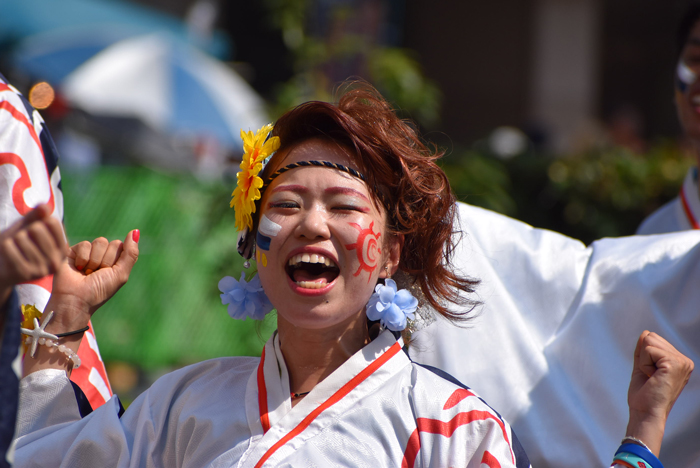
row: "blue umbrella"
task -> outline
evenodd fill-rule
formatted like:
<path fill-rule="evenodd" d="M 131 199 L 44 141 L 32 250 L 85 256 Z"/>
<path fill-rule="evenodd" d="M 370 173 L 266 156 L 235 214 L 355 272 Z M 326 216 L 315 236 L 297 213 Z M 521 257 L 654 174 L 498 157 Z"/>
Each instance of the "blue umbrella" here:
<path fill-rule="evenodd" d="M 2 0 L 0 19 L 0 44 L 19 44 L 14 51 L 13 64 L 26 73 L 57 83 L 71 71 L 107 46 L 127 37 L 156 32 L 165 32 L 176 40 L 196 45 L 211 54 L 221 57 L 227 55 L 229 45 L 224 33 L 215 33 L 212 38 L 206 40 L 192 35 L 185 24 L 178 18 L 137 4 L 115 0 Z"/>
<path fill-rule="evenodd" d="M 107 48 L 86 62 L 65 78 L 59 89 L 70 103 L 92 114 L 138 118 L 156 130 L 182 138 L 201 137 L 213 138 L 226 148 L 240 147 L 240 129 L 256 129 L 268 122 L 263 101 L 243 79 L 223 63 L 193 48 L 162 34 L 154 34 L 126 39 Z"/>
<path fill-rule="evenodd" d="M 60 83 L 65 77 L 89 59 L 107 47 L 133 34 L 121 28 L 100 28 L 96 29 L 87 28 L 74 31 L 53 31 L 32 36 L 24 40 L 15 48 L 11 58 L 12 67 L 37 80 L 45 80 L 55 85 Z"/>

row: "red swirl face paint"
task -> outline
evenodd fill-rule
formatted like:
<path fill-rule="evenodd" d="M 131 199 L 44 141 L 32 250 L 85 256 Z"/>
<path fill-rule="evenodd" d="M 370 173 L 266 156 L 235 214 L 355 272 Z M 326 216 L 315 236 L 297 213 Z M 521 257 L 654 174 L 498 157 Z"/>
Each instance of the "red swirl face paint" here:
<path fill-rule="evenodd" d="M 369 227 L 364 229 L 359 225 L 355 223 L 348 223 L 359 231 L 356 242 L 345 246 L 349 250 L 356 250 L 358 260 L 360 265 L 354 275 L 357 276 L 363 271 L 369 272 L 368 283 L 379 262 L 381 253 L 381 249 L 378 242 L 381 232 L 374 233 L 373 230 L 374 221 L 372 221 Z"/>

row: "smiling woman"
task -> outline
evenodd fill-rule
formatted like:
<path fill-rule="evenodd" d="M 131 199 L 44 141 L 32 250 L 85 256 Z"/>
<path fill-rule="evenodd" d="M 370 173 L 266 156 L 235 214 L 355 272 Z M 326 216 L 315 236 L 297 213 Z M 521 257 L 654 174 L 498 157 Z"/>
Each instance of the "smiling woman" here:
<path fill-rule="evenodd" d="M 226 278 L 220 283 L 232 317 L 258 316 L 275 307 L 278 329 L 264 346 L 261 358 L 220 358 L 193 365 L 162 377 L 121 415 L 116 399 L 81 418 L 65 374 L 64 359 L 52 348 L 40 346 L 36 356 L 26 358 L 17 446 L 17 464 L 76 466 L 160 466 L 217 467 L 246 466 L 441 467 L 448 466 L 529 467 L 529 461 L 509 424 L 472 391 L 443 371 L 414 364 L 407 355 L 408 331 L 436 314 L 454 322 L 466 319 L 474 304 L 467 298 L 476 282 L 453 271 L 452 258 L 455 204 L 446 176 L 434 162 L 440 155 L 422 143 L 413 127 L 397 118 L 389 105 L 368 85 L 360 85 L 345 92 L 337 105 L 315 102 L 296 107 L 278 120 L 269 139 L 270 128 L 244 133 L 245 153 L 233 198 L 239 232 L 237 249 L 247 259 L 256 259 L 258 275 L 249 281 Z M 125 282 L 138 254 L 138 238 L 129 237 L 122 243 L 107 244 L 105 239 L 73 246 L 69 261 L 56 276 L 52 301 L 57 320 L 42 327 L 59 336 L 84 325 L 92 313 Z M 89 276 L 81 268 L 97 263 Z M 80 342 L 76 337 L 66 345 L 71 349 Z"/>

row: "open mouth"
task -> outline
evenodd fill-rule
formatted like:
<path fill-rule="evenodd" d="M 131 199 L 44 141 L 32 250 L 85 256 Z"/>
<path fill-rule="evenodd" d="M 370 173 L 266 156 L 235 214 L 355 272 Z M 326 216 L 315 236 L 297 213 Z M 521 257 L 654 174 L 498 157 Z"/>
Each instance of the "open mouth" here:
<path fill-rule="evenodd" d="M 316 254 L 303 253 L 292 256 L 289 260 L 286 267 L 286 271 L 291 280 L 301 288 L 310 289 L 321 289 L 329 284 L 339 276 L 339 269 L 333 261 L 325 256 Z"/>

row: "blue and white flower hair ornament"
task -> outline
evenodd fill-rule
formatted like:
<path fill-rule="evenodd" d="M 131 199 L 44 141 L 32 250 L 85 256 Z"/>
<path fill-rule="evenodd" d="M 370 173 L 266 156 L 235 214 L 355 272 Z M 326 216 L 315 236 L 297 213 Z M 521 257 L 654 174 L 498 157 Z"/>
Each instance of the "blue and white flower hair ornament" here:
<path fill-rule="evenodd" d="M 227 312 L 233 319 L 244 320 L 249 317 L 256 320 L 263 320 L 266 314 L 270 312 L 273 308 L 263 289 L 259 278 L 256 274 L 250 281 L 246 281 L 245 276 L 245 272 L 243 272 L 239 280 L 229 276 L 222 278 L 218 284 L 219 290 L 223 293 L 220 295 L 223 305 L 228 304 Z"/>
<path fill-rule="evenodd" d="M 366 314 L 369 320 L 375 321 L 379 321 L 382 326 L 392 331 L 403 331 L 407 326 L 409 319 L 413 319 L 418 306 L 418 300 L 406 289 L 397 290 L 396 282 L 391 279 L 386 279 L 384 285 L 378 284 L 367 305 Z"/>

